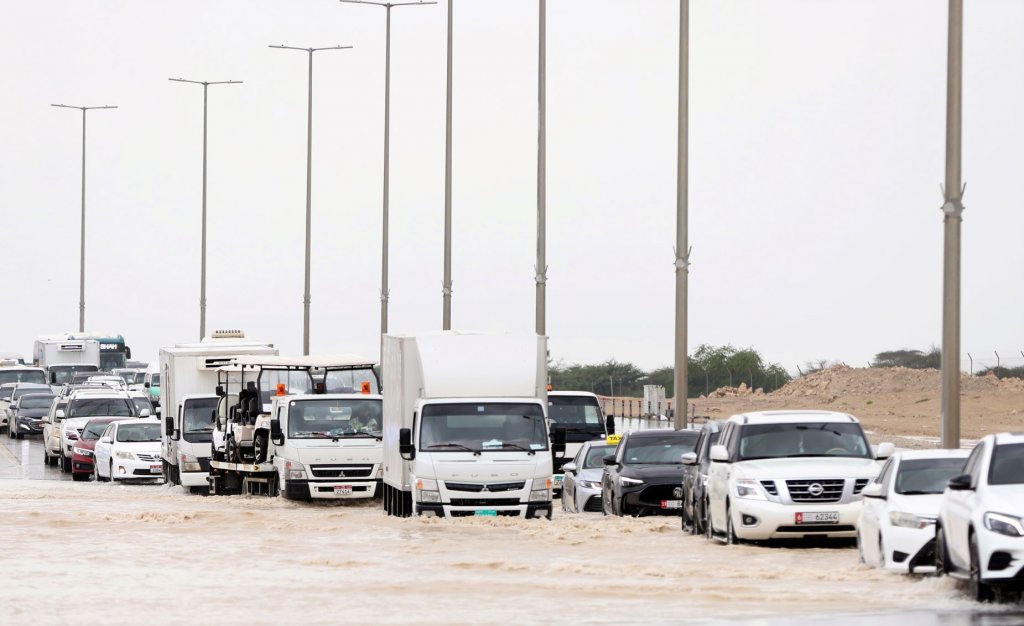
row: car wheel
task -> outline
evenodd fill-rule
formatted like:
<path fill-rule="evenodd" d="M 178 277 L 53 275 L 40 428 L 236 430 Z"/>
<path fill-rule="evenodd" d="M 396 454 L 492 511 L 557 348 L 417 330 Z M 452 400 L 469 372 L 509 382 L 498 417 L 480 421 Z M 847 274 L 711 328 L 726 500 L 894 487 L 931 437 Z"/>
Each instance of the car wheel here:
<path fill-rule="evenodd" d="M 601 500 L 602 508 L 602 513 L 605 517 L 609 515 L 607 504 L 607 500 L 605 496 L 605 492 L 606 488 L 602 492 Z"/>
<path fill-rule="evenodd" d="M 735 532 L 733 520 L 731 514 L 731 509 L 727 505 L 726 512 L 726 520 L 727 530 L 726 543 L 729 545 L 737 545 L 743 542 L 738 537 Z"/>
<path fill-rule="evenodd" d="M 995 598 L 995 594 L 992 586 L 984 583 L 981 579 L 981 571 L 979 553 L 976 536 L 972 533 L 969 539 L 970 566 L 969 590 L 971 598 L 979 602 L 992 602 Z"/>
<path fill-rule="evenodd" d="M 94 477 L 97 482 L 105 482 L 109 479 L 104 478 L 99 472 L 99 464 L 94 462 Z"/>
<path fill-rule="evenodd" d="M 704 520 L 704 530 L 705 538 L 709 541 L 713 539 L 713 528 L 711 519 L 710 506 L 709 500 L 705 499 L 704 504 L 703 518 Z"/>
<path fill-rule="evenodd" d="M 943 531 L 942 527 L 937 525 L 936 529 L 935 546 L 934 550 L 935 560 L 935 572 L 938 577 L 949 573 L 949 558 Z"/>
<path fill-rule="evenodd" d="M 110 459 L 109 466 L 108 480 L 112 482 L 116 481 L 115 475 L 113 471 L 113 461 L 111 460 Z"/>
<path fill-rule="evenodd" d="M 71 467 L 71 461 L 64 455 L 62 447 L 58 461 L 59 461 L 60 465 L 61 473 L 70 473 L 72 468 Z"/>
<path fill-rule="evenodd" d="M 882 539 L 881 534 L 879 534 L 878 541 L 878 549 L 879 553 L 878 566 L 883 569 L 886 567 L 887 563 L 885 548 L 884 543 Z"/>

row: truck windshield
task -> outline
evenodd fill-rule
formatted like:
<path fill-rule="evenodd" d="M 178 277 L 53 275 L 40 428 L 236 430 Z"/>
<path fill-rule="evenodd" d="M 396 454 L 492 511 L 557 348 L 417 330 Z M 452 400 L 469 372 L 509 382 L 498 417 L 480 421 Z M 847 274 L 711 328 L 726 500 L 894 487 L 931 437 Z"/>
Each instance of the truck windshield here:
<path fill-rule="evenodd" d="M 40 370 L 30 370 L 16 369 L 0 368 L 0 384 L 18 382 L 25 382 L 42 384 L 46 384 L 45 374 Z"/>
<path fill-rule="evenodd" d="M 57 385 L 62 385 L 71 382 L 75 374 L 79 372 L 94 372 L 98 371 L 98 367 L 94 365 L 62 365 L 48 367 L 48 371 L 56 379 L 52 382 Z"/>
<path fill-rule="evenodd" d="M 827 456 L 872 458 L 870 447 L 859 424 L 853 423 L 818 423 L 799 422 L 795 423 L 757 424 L 743 426 L 741 439 L 739 443 L 739 460 L 810 456 Z"/>
<path fill-rule="evenodd" d="M 539 404 L 521 403 L 454 403 L 450 404 L 432 404 L 424 406 L 420 420 L 420 446 L 422 450 L 441 451 L 466 451 L 476 453 L 487 451 L 539 451 L 548 449 L 548 438 L 542 408 Z"/>
<path fill-rule="evenodd" d="M 67 413 L 67 418 L 103 416 L 118 417 L 130 417 L 134 416 L 133 408 L 125 398 L 89 398 L 73 400 L 69 405 Z"/>
<path fill-rule="evenodd" d="M 124 353 L 109 351 L 101 351 L 100 360 L 100 369 L 107 371 L 117 368 L 122 368 L 126 366 L 126 357 Z"/>
<path fill-rule="evenodd" d="M 376 376 L 372 369 L 368 368 L 357 369 L 338 371 L 329 371 L 325 379 L 326 393 L 360 393 L 363 381 L 369 383 L 370 387 L 369 393 L 378 394 L 379 390 Z"/>
<path fill-rule="evenodd" d="M 381 437 L 382 405 L 380 399 L 334 399 L 297 400 L 289 402 L 288 413 L 288 436 L 293 439 L 333 439 L 349 437 Z"/>
<path fill-rule="evenodd" d="M 182 411 L 182 425 L 183 433 L 188 441 L 193 441 L 192 435 L 200 436 L 194 441 L 210 441 L 214 427 L 214 414 L 218 404 L 218 398 L 212 397 L 210 398 L 202 398 L 190 399 L 185 402 Z"/>
<path fill-rule="evenodd" d="M 584 396 L 562 396 L 550 395 L 549 399 L 549 415 L 552 429 L 559 427 L 567 429 L 567 441 L 582 441 L 605 437 L 605 425 L 596 398 Z"/>

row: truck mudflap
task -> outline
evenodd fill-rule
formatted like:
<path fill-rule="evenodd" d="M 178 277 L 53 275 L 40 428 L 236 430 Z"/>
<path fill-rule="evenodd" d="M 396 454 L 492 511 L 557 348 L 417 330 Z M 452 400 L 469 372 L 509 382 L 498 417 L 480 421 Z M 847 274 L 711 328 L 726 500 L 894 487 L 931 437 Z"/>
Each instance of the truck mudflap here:
<path fill-rule="evenodd" d="M 527 519 L 534 519 L 541 518 L 552 519 L 552 502 L 536 502 L 512 507 L 506 506 L 492 508 L 480 507 L 466 508 L 460 507 L 454 508 L 449 505 L 426 503 L 416 503 L 416 513 L 420 515 L 430 515 L 438 517 L 523 517 Z"/>

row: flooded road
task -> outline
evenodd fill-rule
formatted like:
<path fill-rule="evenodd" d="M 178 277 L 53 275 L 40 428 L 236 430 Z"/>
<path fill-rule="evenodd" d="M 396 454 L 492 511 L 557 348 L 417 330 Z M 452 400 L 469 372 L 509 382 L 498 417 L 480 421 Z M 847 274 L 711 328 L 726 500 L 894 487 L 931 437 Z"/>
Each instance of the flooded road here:
<path fill-rule="evenodd" d="M 7 580 L 0 588 L 4 624 L 68 623 L 82 620 L 110 623 L 326 624 L 347 623 L 548 623 L 566 620 L 597 624 L 648 623 L 733 623 L 786 624 L 813 618 L 815 624 L 919 623 L 940 625 L 1021 623 L 1020 605 L 983 614 L 946 579 L 907 577 L 858 566 L 855 548 L 723 546 L 680 532 L 677 518 L 617 519 L 595 514 L 572 516 L 556 511 L 555 520 L 387 518 L 376 501 L 342 505 L 313 505 L 259 497 L 199 497 L 172 486 L 71 483 L 56 468 L 44 467 L 39 441 L 4 441 L 0 458 L 0 506 L 4 543 L 0 557 Z"/>

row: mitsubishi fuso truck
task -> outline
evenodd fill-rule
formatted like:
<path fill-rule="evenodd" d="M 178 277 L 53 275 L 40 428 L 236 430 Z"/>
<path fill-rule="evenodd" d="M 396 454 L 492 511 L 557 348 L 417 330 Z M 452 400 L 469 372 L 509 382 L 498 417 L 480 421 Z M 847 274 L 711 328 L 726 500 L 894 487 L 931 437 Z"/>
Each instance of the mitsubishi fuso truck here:
<path fill-rule="evenodd" d="M 211 494 L 263 494 L 301 500 L 371 498 L 379 495 L 382 472 L 382 399 L 373 361 L 359 357 L 270 357 L 246 356 L 219 371 L 217 416 L 213 432 L 213 456 L 209 484 Z"/>
<path fill-rule="evenodd" d="M 486 516 L 509 516 L 550 519 L 552 512 L 553 452 L 561 453 L 565 443 L 556 436 L 553 443 L 546 424 L 547 338 L 533 334 L 491 334 L 448 332 L 383 336 L 384 413 L 384 509 L 391 516 L 431 515 L 441 517 Z"/>
<path fill-rule="evenodd" d="M 197 343 L 184 343 L 159 349 L 159 370 L 161 374 L 162 416 L 163 422 L 161 452 L 164 475 L 168 482 L 186 487 L 194 493 L 207 489 L 213 427 L 213 416 L 219 399 L 214 393 L 218 380 L 218 369 L 232 363 L 240 355 L 277 355 L 278 351 L 273 344 L 245 339 L 244 332 L 236 330 L 219 330 Z"/>

